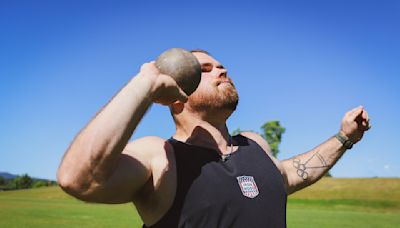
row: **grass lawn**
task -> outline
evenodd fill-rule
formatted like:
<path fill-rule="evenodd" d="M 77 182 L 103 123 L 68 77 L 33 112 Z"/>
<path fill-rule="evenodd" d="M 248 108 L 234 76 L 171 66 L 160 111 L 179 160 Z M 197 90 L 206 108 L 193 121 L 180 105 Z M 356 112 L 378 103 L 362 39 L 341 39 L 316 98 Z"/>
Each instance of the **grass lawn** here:
<path fill-rule="evenodd" d="M 81 202 L 67 195 L 58 187 L 43 187 L 45 188 L 0 192 L 0 227 L 140 227 L 142 223 L 133 205 L 134 204 L 113 205 L 92 204 Z"/>
<path fill-rule="evenodd" d="M 289 197 L 287 215 L 288 227 L 400 227 L 400 179 L 387 179 L 381 178 L 359 179 L 348 179 L 324 178 L 312 186 L 296 193 Z"/>
<path fill-rule="evenodd" d="M 289 197 L 287 215 L 288 227 L 400 227 L 400 179 L 384 179 L 380 178 L 362 179 L 347 179 L 325 178 L 316 184 Z M 125 227 L 141 227 L 142 223 L 135 209 L 132 204 L 116 205 L 105 205 L 84 203 L 74 199 L 67 195 L 58 187 L 49 187 L 36 189 L 0 192 L 0 227 Z"/>

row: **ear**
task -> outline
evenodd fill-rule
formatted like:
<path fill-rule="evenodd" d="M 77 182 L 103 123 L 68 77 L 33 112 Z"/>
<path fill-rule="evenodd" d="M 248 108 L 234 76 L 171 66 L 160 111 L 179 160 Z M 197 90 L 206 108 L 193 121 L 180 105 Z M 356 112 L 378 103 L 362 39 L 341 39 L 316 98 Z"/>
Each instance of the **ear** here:
<path fill-rule="evenodd" d="M 170 107 L 172 114 L 179 114 L 183 111 L 184 107 L 184 103 L 180 101 L 177 101 L 173 103 L 170 106 Z"/>

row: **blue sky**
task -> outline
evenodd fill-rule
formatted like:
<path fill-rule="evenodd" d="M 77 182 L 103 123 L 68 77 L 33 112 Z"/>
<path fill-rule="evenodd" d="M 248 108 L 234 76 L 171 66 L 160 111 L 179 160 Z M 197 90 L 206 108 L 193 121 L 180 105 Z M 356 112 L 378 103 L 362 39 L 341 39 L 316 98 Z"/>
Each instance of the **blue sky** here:
<path fill-rule="evenodd" d="M 286 129 L 281 146 L 280 159 L 285 159 L 313 148 L 337 132 L 344 112 L 363 104 L 371 116 L 373 127 L 359 144 L 345 154 L 331 172 L 335 177 L 400 177 L 400 151 L 398 146 L 400 123 L 397 119 L 400 115 L 400 3 L 396 1 L 351 1 L 169 1 L 146 3 L 135 1 L 0 1 L 0 96 L 2 103 L 0 110 L 0 170 L 18 174 L 27 173 L 32 176 L 54 179 L 63 154 L 74 137 L 96 113 L 139 69 L 141 64 L 154 59 L 163 51 L 172 47 L 208 49 L 227 68 L 239 91 L 240 102 L 237 110 L 227 122 L 231 131 L 237 128 L 257 131 L 264 122 L 278 119 Z M 174 133 L 174 126 L 167 108 L 155 104 L 140 124 L 132 139 L 148 135 L 155 135 L 167 138 Z"/>

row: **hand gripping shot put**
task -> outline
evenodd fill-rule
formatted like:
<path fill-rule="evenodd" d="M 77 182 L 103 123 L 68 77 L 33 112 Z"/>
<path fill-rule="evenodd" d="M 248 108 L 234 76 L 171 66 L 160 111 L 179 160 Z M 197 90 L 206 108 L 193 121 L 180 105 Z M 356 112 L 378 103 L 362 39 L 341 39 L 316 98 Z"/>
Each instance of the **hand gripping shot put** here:
<path fill-rule="evenodd" d="M 139 72 L 102 108 L 76 136 L 66 151 L 59 167 L 57 175 L 58 183 L 65 192 L 83 201 L 110 204 L 133 203 L 142 219 L 144 227 L 158 228 L 215 227 L 226 228 L 239 227 L 269 227 L 273 228 L 286 227 L 286 208 L 287 196 L 316 182 L 329 171 L 344 153 L 349 150 L 362 139 L 365 132 L 370 129 L 368 113 L 363 106 L 356 107 L 345 114 L 340 123 L 339 129 L 319 145 L 308 151 L 285 160 L 279 160 L 274 157 L 268 144 L 261 136 L 253 132 L 242 132 L 234 137 L 230 135 L 226 122 L 237 107 L 239 100 L 237 89 L 227 70 L 216 58 L 206 51 L 198 49 L 190 51 L 174 47 L 162 53 L 156 60 L 142 65 Z M 153 102 L 168 107 L 172 116 L 176 129 L 169 139 L 164 139 L 157 136 L 147 136 L 130 141 L 134 131 Z"/>

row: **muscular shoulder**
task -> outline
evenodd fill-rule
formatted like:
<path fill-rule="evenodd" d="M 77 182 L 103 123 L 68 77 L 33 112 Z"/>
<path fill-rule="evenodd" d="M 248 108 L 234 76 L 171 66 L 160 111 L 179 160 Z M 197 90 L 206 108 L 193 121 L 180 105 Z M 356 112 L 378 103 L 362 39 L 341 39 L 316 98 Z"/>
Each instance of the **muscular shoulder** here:
<path fill-rule="evenodd" d="M 162 138 L 154 136 L 148 136 L 129 142 L 124 151 L 127 154 L 142 162 L 149 170 L 153 178 L 153 181 L 157 182 L 158 178 L 160 178 L 165 171 L 170 169 L 174 162 L 173 148 L 171 144 L 166 140 Z"/>
<path fill-rule="evenodd" d="M 166 140 L 162 138 L 154 136 L 145 136 L 147 137 L 140 138 L 132 141 L 127 144 L 125 148 L 123 153 L 139 161 L 147 168 L 149 172 L 153 173 L 159 169 L 165 167 L 168 163 L 170 155 L 173 149 L 170 143 Z"/>
<path fill-rule="evenodd" d="M 150 157 L 157 156 L 160 152 L 161 151 L 165 151 L 166 147 L 168 150 L 169 146 L 168 141 L 162 138 L 155 136 L 147 136 L 129 142 L 126 146 L 124 152 L 124 153 L 131 154 L 141 154 L 145 155 L 150 158 Z"/>
<path fill-rule="evenodd" d="M 241 132 L 240 134 L 254 141 L 270 156 L 272 156 L 271 150 L 269 145 L 267 141 L 260 135 L 258 133 L 252 132 Z"/>
<path fill-rule="evenodd" d="M 148 223 L 153 223 L 153 221 L 158 221 L 172 203 L 175 195 L 176 181 L 175 158 L 172 145 L 167 140 L 157 137 L 145 137 L 136 140 L 129 143 L 127 151 L 129 153 L 137 159 L 143 159 L 147 167 L 151 173 L 151 177 L 136 196 L 133 200 L 144 221 Z"/>

